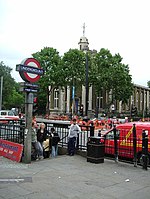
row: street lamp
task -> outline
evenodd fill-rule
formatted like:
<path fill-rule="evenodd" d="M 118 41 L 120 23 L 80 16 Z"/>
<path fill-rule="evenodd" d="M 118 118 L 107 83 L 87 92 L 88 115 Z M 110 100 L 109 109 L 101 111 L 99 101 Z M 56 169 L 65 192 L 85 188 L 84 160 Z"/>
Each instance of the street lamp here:
<path fill-rule="evenodd" d="M 86 79 L 85 84 L 86 90 L 85 103 L 85 116 L 88 116 L 88 104 L 89 92 L 89 88 L 88 83 L 89 85 L 88 76 L 88 59 L 87 48 L 86 51 L 86 64 L 85 62 L 86 66 L 85 69 L 86 67 Z"/>

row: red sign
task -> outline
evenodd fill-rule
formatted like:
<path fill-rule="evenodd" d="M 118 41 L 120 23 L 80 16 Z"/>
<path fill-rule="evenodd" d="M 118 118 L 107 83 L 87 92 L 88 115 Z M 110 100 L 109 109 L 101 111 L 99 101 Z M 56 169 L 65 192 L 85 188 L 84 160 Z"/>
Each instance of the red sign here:
<path fill-rule="evenodd" d="M 0 140 L 0 156 L 3 156 L 10 159 L 14 161 L 20 162 L 22 154 L 23 149 L 23 145 L 16 143 L 1 139 Z"/>
<path fill-rule="evenodd" d="M 32 83 L 36 82 L 40 79 L 40 75 L 43 75 L 44 72 L 43 69 L 41 69 L 40 63 L 34 58 L 28 58 L 24 60 L 23 60 L 20 65 L 17 65 L 16 70 L 19 71 L 20 75 L 24 81 L 30 82 Z"/>

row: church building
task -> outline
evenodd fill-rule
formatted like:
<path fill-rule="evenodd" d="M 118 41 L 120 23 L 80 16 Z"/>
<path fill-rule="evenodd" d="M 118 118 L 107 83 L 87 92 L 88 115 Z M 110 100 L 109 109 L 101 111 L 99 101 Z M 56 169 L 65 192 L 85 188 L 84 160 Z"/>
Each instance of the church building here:
<path fill-rule="evenodd" d="M 92 117 L 97 116 L 97 117 L 103 113 L 113 112 L 122 113 L 131 112 L 132 107 L 134 106 L 141 115 L 144 116 L 145 112 L 149 113 L 150 109 L 150 88 L 134 84 L 134 90 L 132 95 L 128 101 L 127 105 L 123 105 L 122 102 L 116 102 L 108 107 L 109 101 L 111 101 L 110 97 L 112 97 L 111 93 L 106 93 L 108 92 L 102 91 L 97 97 L 91 85 L 87 88 L 88 81 L 86 85 L 86 86 L 81 85 L 80 89 L 76 90 L 75 90 L 74 86 L 73 88 L 67 87 L 63 89 L 62 88 L 56 89 L 54 89 L 52 93 L 49 97 L 50 106 L 50 114 L 67 114 L 78 115 L 82 114 L 81 112 L 81 108 L 82 106 L 82 111 L 84 116 Z M 88 40 L 85 36 L 85 23 L 83 26 L 83 34 L 79 41 L 78 46 L 79 44 L 79 50 L 81 50 L 85 52 L 85 57 L 88 50 L 92 53 L 96 53 L 96 50 L 90 50 L 89 48 L 89 44 Z M 87 78 L 88 74 L 86 74 Z M 86 72 L 88 72 L 87 69 Z"/>

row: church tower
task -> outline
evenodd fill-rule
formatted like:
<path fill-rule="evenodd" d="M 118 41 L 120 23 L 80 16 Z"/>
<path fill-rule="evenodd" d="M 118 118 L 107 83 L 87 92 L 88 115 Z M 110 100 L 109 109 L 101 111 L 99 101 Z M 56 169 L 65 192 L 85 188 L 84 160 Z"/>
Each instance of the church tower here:
<path fill-rule="evenodd" d="M 82 85 L 82 93 L 81 104 L 82 104 L 84 108 L 83 109 L 86 115 L 87 116 L 88 116 L 88 112 L 91 112 L 92 108 L 92 86 L 89 87 L 88 82 L 88 61 L 87 52 L 92 52 L 89 49 L 89 44 L 88 40 L 85 36 L 85 22 L 82 27 L 83 29 L 83 35 L 80 39 L 79 46 L 79 50 L 83 51 L 85 52 L 86 60 L 86 86 Z"/>
<path fill-rule="evenodd" d="M 90 50 L 89 49 L 88 45 L 89 45 L 88 39 L 85 37 L 85 22 L 83 25 L 83 35 L 80 39 L 79 44 L 78 42 L 79 48 L 79 50 L 86 51 Z"/>

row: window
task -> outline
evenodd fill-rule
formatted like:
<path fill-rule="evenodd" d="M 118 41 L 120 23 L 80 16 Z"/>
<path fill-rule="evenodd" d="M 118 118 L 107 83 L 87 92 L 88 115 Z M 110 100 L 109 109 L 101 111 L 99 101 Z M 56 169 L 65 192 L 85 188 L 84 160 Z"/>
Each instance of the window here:
<path fill-rule="evenodd" d="M 7 112 L 1 112 L 1 115 L 5 116 L 6 114 L 7 116 Z"/>
<path fill-rule="evenodd" d="M 14 116 L 13 112 L 11 111 L 9 111 L 8 114 L 10 116 Z"/>
<path fill-rule="evenodd" d="M 111 131 L 106 135 L 106 139 L 110 140 L 114 140 L 114 131 L 113 130 Z M 119 135 L 120 133 L 117 129 L 116 134 L 117 139 L 119 139 Z"/>
<path fill-rule="evenodd" d="M 58 109 L 59 105 L 59 91 L 60 90 L 56 89 L 54 91 L 54 109 Z"/>
<path fill-rule="evenodd" d="M 11 111 L 1 111 L 0 114 L 2 116 L 14 116 L 14 113 Z"/>

